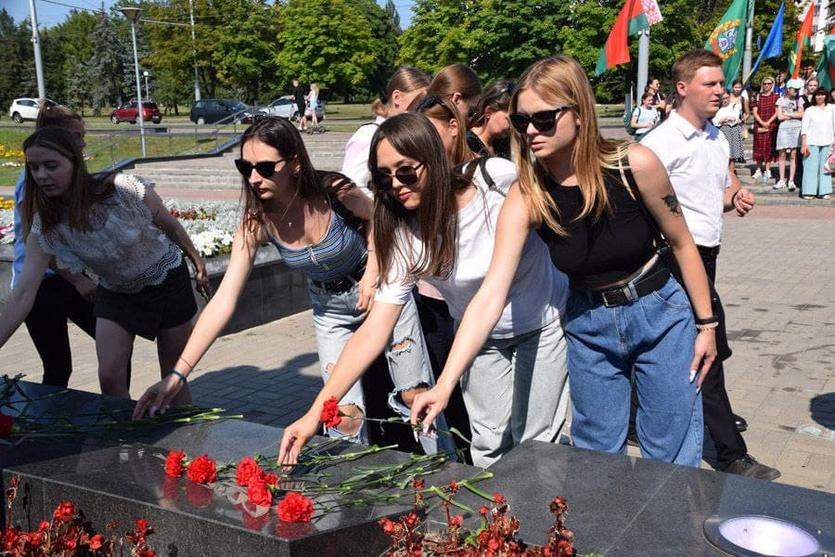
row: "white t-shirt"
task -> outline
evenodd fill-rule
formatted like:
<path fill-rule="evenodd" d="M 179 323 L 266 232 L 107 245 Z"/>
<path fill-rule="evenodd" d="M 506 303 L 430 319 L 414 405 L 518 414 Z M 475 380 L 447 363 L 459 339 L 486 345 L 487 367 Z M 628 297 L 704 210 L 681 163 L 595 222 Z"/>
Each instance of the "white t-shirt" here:
<path fill-rule="evenodd" d="M 637 115 L 637 123 L 642 125 L 645 124 L 655 124 L 659 118 L 659 111 L 655 108 L 647 108 L 640 106 L 633 109 L 633 116 Z M 652 130 L 652 128 L 636 128 L 635 133 L 637 135 L 643 135 Z M 636 110 L 638 114 L 635 114 Z"/>
<path fill-rule="evenodd" d="M 640 143 L 652 150 L 659 158 L 669 174 L 670 180 L 683 211 L 688 226 L 696 244 L 705 247 L 714 247 L 720 245 L 723 221 L 725 191 L 731 184 L 729 170 L 730 148 L 726 137 L 708 120 L 703 130 L 697 129 L 674 110 L 668 119 L 657 127 Z"/>
<path fill-rule="evenodd" d="M 835 112 L 830 104 L 823 107 L 811 106 L 806 108 L 802 119 L 801 134 L 806 136 L 806 144 L 814 146 L 826 146 L 835 143 Z"/>
<path fill-rule="evenodd" d="M 478 169 L 475 173 L 474 182 L 478 189 L 470 202 L 458 211 L 458 242 L 455 265 L 447 279 L 432 277 L 425 280 L 440 291 L 449 308 L 452 317 L 459 323 L 467 307 L 481 285 L 492 259 L 498 217 L 508 189 L 516 179 L 516 169 L 512 162 L 499 158 L 490 158 L 485 167 L 496 185 L 491 189 Z M 539 329 L 559 317 L 559 312 L 563 309 L 568 291 L 568 279 L 552 265 L 546 245 L 533 230 L 527 240 L 501 316 L 491 334 L 490 338 L 509 338 Z M 392 269 L 376 293 L 375 301 L 401 305 L 406 302 L 416 281 L 405 273 L 408 265 L 396 258 Z M 402 253 L 410 254 L 415 262 L 423 251 L 423 244 L 415 230 L 401 230 L 397 241 Z"/>
<path fill-rule="evenodd" d="M 373 136 L 380 124 L 386 120 L 379 115 L 373 123 L 364 124 L 353 134 L 346 144 L 344 158 L 341 172 L 355 183 L 368 197 L 372 197 L 372 193 L 369 187 L 371 176 L 368 165 L 370 147 Z"/>

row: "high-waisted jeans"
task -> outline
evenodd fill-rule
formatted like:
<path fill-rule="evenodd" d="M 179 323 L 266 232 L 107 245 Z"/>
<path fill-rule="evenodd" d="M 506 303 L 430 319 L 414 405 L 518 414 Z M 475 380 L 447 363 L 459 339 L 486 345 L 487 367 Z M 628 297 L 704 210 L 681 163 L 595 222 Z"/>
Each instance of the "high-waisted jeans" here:
<path fill-rule="evenodd" d="M 696 332 L 690 302 L 681 287 L 672 276 L 660 289 L 641 297 L 632 304 L 609 307 L 591 299 L 587 292 L 572 290 L 567 305 L 566 334 L 568 338 L 569 375 L 573 408 L 571 432 L 575 447 L 624 454 L 629 421 L 631 381 L 633 373 L 638 396 L 637 431 L 643 457 L 698 467 L 702 456 L 703 428 L 702 401 L 695 382 L 689 382 L 690 366 L 693 358 Z"/>
<path fill-rule="evenodd" d="M 388 399 L 389 406 L 407 421 L 411 410 L 402 402 L 399 393 L 420 386 L 434 386 L 434 379 L 414 300 L 411 296 L 404 306 L 385 351 L 394 388 Z M 318 351 L 323 379 L 327 381 L 330 375 L 329 367 L 334 365 L 346 344 L 365 319 L 365 313 L 356 310 L 360 288 L 356 284 L 348 291 L 335 293 L 310 284 L 309 293 L 313 308 L 313 315 Z M 426 452 L 442 451 L 454 455 L 454 443 L 447 433 L 427 436 L 419 435 L 419 441 Z M 365 401 L 361 382 L 357 381 L 340 401 L 339 405 L 355 405 L 365 413 Z M 366 427 L 364 423 L 357 436 L 347 437 L 336 429 L 328 429 L 328 435 L 334 437 L 345 437 L 348 441 L 367 443 Z M 447 431 L 446 421 L 440 415 L 435 425 L 442 433 Z"/>

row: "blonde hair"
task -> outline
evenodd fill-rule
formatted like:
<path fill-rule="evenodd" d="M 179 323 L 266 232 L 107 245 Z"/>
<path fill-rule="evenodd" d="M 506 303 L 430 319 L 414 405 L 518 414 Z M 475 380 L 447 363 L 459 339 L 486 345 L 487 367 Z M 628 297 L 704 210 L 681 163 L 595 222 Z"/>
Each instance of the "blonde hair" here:
<path fill-rule="evenodd" d="M 428 87 L 430 83 L 429 76 L 422 71 L 413 67 L 404 66 L 397 69 L 392 75 L 386 85 L 385 94 L 381 96 L 372 103 L 372 111 L 377 115 L 383 117 L 388 117 L 390 107 L 389 104 L 391 97 L 396 90 L 406 93 L 410 93 L 414 91 Z"/>
<path fill-rule="evenodd" d="M 600 133 L 595 107 L 595 99 L 586 73 L 574 58 L 562 54 L 538 61 L 524 71 L 510 104 L 510 114 L 516 113 L 520 91 L 531 90 L 554 107 L 571 104 L 573 110 L 566 117 L 576 117 L 579 121 L 578 132 L 571 155 L 583 202 L 578 220 L 590 216 L 596 221 L 608 206 L 608 197 L 602 169 L 615 169 L 627 143 L 603 138 Z M 525 136 L 514 128 L 512 132 L 514 158 L 517 162 L 518 176 L 521 190 L 525 196 L 530 216 L 534 222 L 543 223 L 560 236 L 567 236 L 566 230 L 557 220 L 558 208 L 546 189 L 547 171 L 540 162 L 532 160 Z"/>

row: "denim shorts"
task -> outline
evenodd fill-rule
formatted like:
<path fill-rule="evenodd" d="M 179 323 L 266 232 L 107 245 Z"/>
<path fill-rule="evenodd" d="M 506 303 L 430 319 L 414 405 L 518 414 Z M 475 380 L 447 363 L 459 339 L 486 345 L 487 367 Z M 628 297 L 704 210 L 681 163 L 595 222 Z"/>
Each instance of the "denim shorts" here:
<path fill-rule="evenodd" d="M 434 385 L 434 379 L 414 299 L 410 297 L 404 306 L 387 345 L 385 352 L 394 389 L 388 398 L 389 406 L 407 420 L 411 410 L 400 400 L 399 393 L 415 387 Z M 326 382 L 330 375 L 328 367 L 336 363 L 345 345 L 364 320 L 367 314 L 356 309 L 359 296 L 359 288 L 357 284 L 345 292 L 333 292 L 311 284 L 309 289 L 322 376 Z M 365 413 L 365 401 L 361 382 L 357 381 L 340 401 L 339 405 L 355 405 Z M 434 445 L 442 445 L 441 450 L 454 452 L 454 444 L 443 434 L 438 439 L 420 438 L 421 445 L 429 452 Z M 365 426 L 353 441 L 367 442 Z M 442 417 L 436 424 L 440 430 L 446 430 L 445 422 Z M 337 430 L 328 430 L 330 436 L 342 436 Z"/>
<path fill-rule="evenodd" d="M 702 454 L 703 428 L 702 401 L 695 382 L 689 382 L 690 366 L 693 358 L 696 333 L 692 310 L 687 296 L 677 281 L 671 277 L 661 288 L 643 296 L 631 304 L 609 307 L 591 299 L 587 292 L 572 290 L 567 305 L 566 328 L 572 407 L 571 432 L 574 446 L 613 453 L 625 453 L 633 378 L 639 401 L 636 422 L 642 455 L 659 460 L 698 467 Z"/>

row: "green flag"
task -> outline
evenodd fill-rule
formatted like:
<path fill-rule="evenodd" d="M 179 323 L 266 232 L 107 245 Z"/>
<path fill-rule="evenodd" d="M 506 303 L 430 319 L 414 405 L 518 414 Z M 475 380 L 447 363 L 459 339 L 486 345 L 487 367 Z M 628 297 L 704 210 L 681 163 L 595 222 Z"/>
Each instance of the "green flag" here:
<path fill-rule="evenodd" d="M 743 56 L 746 24 L 748 13 L 748 0 L 734 0 L 706 42 L 704 48 L 715 53 L 723 59 L 723 70 L 726 83 L 730 83 L 736 78 Z"/>
<path fill-rule="evenodd" d="M 824 47 L 822 52 L 822 56 L 817 68 L 817 77 L 819 82 L 819 86 L 824 89 L 831 90 L 835 84 L 835 35 L 830 34 L 824 40 Z"/>

